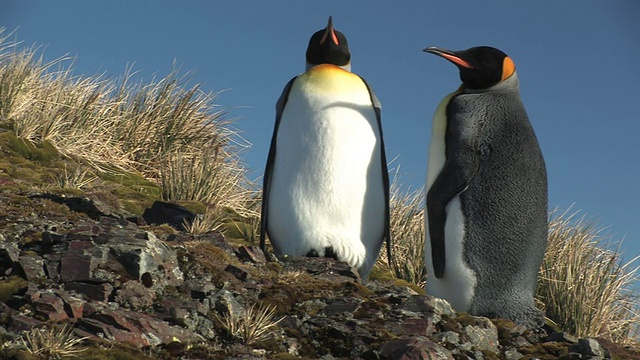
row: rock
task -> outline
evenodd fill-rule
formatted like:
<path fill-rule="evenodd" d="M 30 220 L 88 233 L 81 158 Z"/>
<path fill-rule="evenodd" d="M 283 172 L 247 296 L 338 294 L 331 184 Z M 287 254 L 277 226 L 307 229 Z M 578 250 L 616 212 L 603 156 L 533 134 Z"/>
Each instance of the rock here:
<path fill-rule="evenodd" d="M 27 316 L 22 314 L 17 314 L 9 318 L 7 330 L 8 330 L 14 333 L 19 333 L 23 331 L 27 331 L 41 326 L 42 322 L 32 317 Z"/>
<path fill-rule="evenodd" d="M 505 350 L 504 355 L 506 360 L 518 360 L 523 358 L 524 356 L 516 350 L 515 349 Z"/>
<path fill-rule="evenodd" d="M 126 329 L 120 328 L 116 326 L 110 325 L 95 319 L 87 318 L 82 318 L 77 323 L 78 328 L 95 337 L 104 339 L 118 343 L 127 343 L 134 346 L 141 347 L 150 345 L 148 340 L 148 336 L 144 336 L 141 332 L 136 330 L 132 332 Z"/>
<path fill-rule="evenodd" d="M 250 274 L 245 270 L 239 267 L 230 264 L 223 270 L 231 274 L 239 280 L 244 282 L 245 281 L 250 277 Z"/>
<path fill-rule="evenodd" d="M 57 281 L 61 279 L 60 272 L 60 268 L 61 260 L 62 256 L 58 254 L 44 254 L 43 256 L 44 262 L 44 266 L 45 272 L 48 278 L 52 280 Z"/>
<path fill-rule="evenodd" d="M 154 224 L 156 225 L 167 224 L 178 230 L 183 231 L 185 230 L 184 225 L 186 223 L 191 223 L 195 220 L 196 215 L 182 206 L 176 204 L 158 201 L 154 201 L 152 207 L 145 210 L 142 216 L 147 224 Z"/>
<path fill-rule="evenodd" d="M 71 196 L 69 197 L 62 195 L 63 196 L 52 194 L 37 194 L 30 197 L 34 199 L 47 199 L 67 206 L 70 210 L 86 214 L 92 219 L 96 220 L 105 215 L 95 204 L 99 202 L 101 207 L 105 208 L 106 205 L 96 200 L 92 200 L 88 198 L 76 197 Z"/>
<path fill-rule="evenodd" d="M 48 293 L 43 293 L 39 299 L 34 300 L 32 304 L 37 314 L 44 317 L 45 319 L 56 322 L 68 319 L 69 317 L 65 310 L 63 300 L 59 297 L 54 294 Z"/>
<path fill-rule="evenodd" d="M 389 330 L 390 330 L 395 334 L 401 336 L 427 336 L 432 335 L 435 331 L 435 325 L 431 318 L 408 318 L 396 323 L 392 323 L 388 325 Z"/>
<path fill-rule="evenodd" d="M 213 296 L 211 304 L 218 313 L 223 315 L 230 314 L 236 317 L 241 317 L 245 314 L 245 310 L 235 298 L 233 295 L 233 293 L 228 290 L 223 289 L 219 291 Z"/>
<path fill-rule="evenodd" d="M 88 299 L 100 301 L 108 301 L 109 297 L 113 290 L 113 285 L 105 282 L 101 283 L 95 284 L 80 282 L 69 282 L 64 285 L 66 290 L 70 291 L 74 291 L 87 297 Z"/>
<path fill-rule="evenodd" d="M 563 332 L 554 332 L 556 333 L 549 334 L 545 339 L 546 342 L 565 342 L 575 344 L 579 343 L 578 342 L 578 338 L 570 334 Z"/>
<path fill-rule="evenodd" d="M 143 313 L 128 311 L 130 310 L 112 310 L 106 309 L 92 315 L 91 318 L 83 318 L 78 321 L 78 328 L 96 336 L 119 342 L 126 342 L 132 345 L 140 347 L 147 346 L 156 346 L 160 344 L 167 344 L 173 341 L 189 342 L 202 340 L 194 333 L 180 327 L 172 326 L 161 320 Z"/>
<path fill-rule="evenodd" d="M 90 250 L 94 248 L 95 244 L 89 240 L 75 240 L 70 242 L 68 251 L 61 257 L 60 272 L 61 280 L 65 282 L 76 281 L 86 281 L 92 279 L 92 271 L 97 267 L 99 263 L 102 263 L 102 259 L 97 259 L 90 254 L 86 253 L 85 250 Z"/>
<path fill-rule="evenodd" d="M 569 351 L 574 351 L 586 356 L 591 357 L 599 357 L 603 358 L 608 354 L 605 350 L 596 339 L 587 338 L 585 339 L 579 339 L 576 345 L 571 347 Z"/>
<path fill-rule="evenodd" d="M 475 317 L 478 323 L 476 326 L 468 325 L 464 327 L 464 331 L 468 337 L 470 342 L 476 350 L 485 351 L 489 351 L 494 353 L 498 353 L 498 335 L 496 327 L 489 319 L 480 317 Z"/>
<path fill-rule="evenodd" d="M 33 281 L 45 278 L 46 276 L 44 268 L 44 260 L 40 256 L 32 254 L 20 255 L 17 262 L 14 262 L 14 266 L 18 269 L 18 273 L 22 274 L 26 280 Z"/>
<path fill-rule="evenodd" d="M 434 342 L 423 337 L 412 337 L 410 338 L 390 341 L 381 345 L 380 352 L 384 359 L 391 360 L 430 359 L 431 360 L 441 359 L 452 360 L 454 359 L 450 351 L 446 349 Z"/>
<path fill-rule="evenodd" d="M 214 231 L 199 235 L 196 238 L 197 240 L 207 242 L 223 250 L 226 254 L 235 256 L 236 252 L 234 248 L 227 241 L 225 237 L 221 232 L 217 231 Z"/>
<path fill-rule="evenodd" d="M 117 261 L 123 265 L 127 272 L 133 279 L 140 280 L 145 273 L 149 273 L 152 277 L 156 275 L 162 278 L 166 277 L 170 283 L 176 284 L 181 282 L 183 276 L 181 271 L 179 270 L 176 251 L 161 241 L 152 233 L 147 232 L 142 233 L 137 233 L 133 236 L 130 234 L 120 237 L 114 237 L 110 239 L 106 245 Z M 167 268 L 173 270 L 170 272 L 165 271 Z M 175 278 L 168 277 L 166 275 L 173 275 Z"/>
<path fill-rule="evenodd" d="M 254 263 L 266 263 L 267 261 L 266 257 L 264 253 L 260 247 L 256 246 L 241 246 L 237 249 L 236 253 L 239 259 L 253 262 Z"/>
<path fill-rule="evenodd" d="M 322 313 L 327 316 L 332 316 L 346 313 L 350 314 L 354 313 L 359 306 L 359 304 L 339 299 L 332 302 L 322 309 Z"/>
<path fill-rule="evenodd" d="M 434 335 L 434 340 L 435 340 L 440 344 L 444 345 L 446 348 L 450 349 L 456 347 L 460 342 L 460 334 L 457 333 L 453 331 L 447 331 L 439 333 L 438 333 Z"/>
<path fill-rule="evenodd" d="M 358 273 L 355 269 L 351 267 L 345 262 L 341 262 L 330 258 L 316 257 L 287 257 L 282 261 L 285 265 L 285 270 L 303 270 L 315 276 L 316 278 L 336 283 L 355 280 L 358 282 L 362 282 Z"/>
<path fill-rule="evenodd" d="M 436 314 L 435 309 L 433 305 L 433 298 L 421 295 L 413 295 L 408 298 L 403 304 L 398 307 L 398 310 L 404 314 L 414 317 L 427 317 Z"/>
<path fill-rule="evenodd" d="M 65 310 L 70 318 L 74 318 L 77 319 L 82 317 L 84 312 L 84 307 L 86 303 L 85 301 L 77 297 L 71 295 L 63 291 L 59 291 L 57 294 L 63 301 Z"/>
<path fill-rule="evenodd" d="M 12 268 L 13 263 L 18 261 L 20 252 L 20 250 L 17 244 L 13 242 L 8 242 L 3 239 L 0 242 L 0 272 L 3 274 L 8 270 Z"/>
<path fill-rule="evenodd" d="M 202 301 L 204 300 L 216 291 L 216 287 L 211 281 L 211 279 L 201 278 L 195 278 L 186 280 L 181 284 L 180 288 L 186 293 L 188 293 L 191 299 L 196 299 Z"/>
<path fill-rule="evenodd" d="M 432 296 L 430 303 L 433 308 L 434 308 L 435 312 L 435 313 L 443 315 L 451 316 L 455 315 L 455 312 L 449 302 L 444 299 L 433 297 Z"/>
<path fill-rule="evenodd" d="M 140 281 L 131 280 L 124 283 L 121 288 L 117 289 L 115 293 L 115 301 L 124 307 L 131 310 L 138 311 L 150 308 L 153 304 L 156 298 L 156 292 L 144 286 Z"/>

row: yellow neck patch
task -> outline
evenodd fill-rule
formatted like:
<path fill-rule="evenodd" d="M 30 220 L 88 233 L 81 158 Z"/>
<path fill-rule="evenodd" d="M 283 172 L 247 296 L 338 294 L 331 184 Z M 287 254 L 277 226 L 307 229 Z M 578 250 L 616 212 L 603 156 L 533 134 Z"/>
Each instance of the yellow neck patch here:
<path fill-rule="evenodd" d="M 355 90 L 359 91 L 366 89 L 360 77 L 335 65 L 329 64 L 321 64 L 316 66 L 315 66 L 299 76 L 296 82 L 303 86 L 309 86 L 316 90 L 321 89 L 328 92 L 335 93 L 350 92 Z"/>
<path fill-rule="evenodd" d="M 505 57 L 503 61 L 502 74 L 501 81 L 503 81 L 510 77 L 515 71 L 515 65 L 513 61 L 509 56 Z"/>

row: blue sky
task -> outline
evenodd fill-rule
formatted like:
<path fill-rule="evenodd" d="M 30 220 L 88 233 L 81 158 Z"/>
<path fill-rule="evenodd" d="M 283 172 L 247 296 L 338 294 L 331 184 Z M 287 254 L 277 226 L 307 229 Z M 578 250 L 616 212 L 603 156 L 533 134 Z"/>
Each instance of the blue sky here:
<path fill-rule="evenodd" d="M 623 251 L 627 261 L 640 253 L 640 124 L 638 87 L 640 82 L 640 3 L 636 0 L 599 1 L 591 0 L 539 1 L 378 1 L 228 1 L 91 1 L 3 0 L 0 4 L 0 27 L 13 31 L 24 46 L 43 45 L 46 60 L 69 54 L 75 57 L 75 75 L 103 74 L 117 79 L 132 62 L 142 78 L 167 75 L 175 61 L 184 71 L 193 70 L 192 83 L 203 83 L 206 91 L 223 91 L 217 102 L 225 107 L 252 146 L 244 156 L 252 178 L 262 175 L 273 126 L 275 103 L 287 81 L 304 70 L 304 54 L 310 35 L 325 26 L 328 16 L 333 15 L 335 27 L 347 36 L 351 48 L 353 69 L 372 85 L 383 105 L 382 117 L 388 158 L 398 157 L 393 165 L 401 167 L 401 182 L 414 188 L 423 186 L 432 113 L 441 98 L 459 86 L 457 69 L 445 60 L 422 52 L 423 47 L 434 45 L 456 50 L 484 44 L 500 48 L 515 60 L 520 79 L 523 100 L 545 155 L 549 175 L 550 207 L 572 208 L 594 219 L 616 240 L 624 238 Z"/>

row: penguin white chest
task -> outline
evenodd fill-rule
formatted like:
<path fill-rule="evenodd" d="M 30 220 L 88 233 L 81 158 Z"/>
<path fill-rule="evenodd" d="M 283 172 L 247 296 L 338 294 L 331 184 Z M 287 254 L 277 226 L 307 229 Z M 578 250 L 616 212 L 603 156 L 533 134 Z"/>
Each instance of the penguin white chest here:
<path fill-rule="evenodd" d="M 322 256 L 326 247 L 332 247 L 340 259 L 349 262 L 353 267 L 372 266 L 380 249 L 370 250 L 384 238 L 384 225 L 385 201 L 381 162 L 380 135 L 376 116 L 368 90 L 359 77 L 334 66 L 320 65 L 299 76 L 294 82 L 281 118 L 276 140 L 276 152 L 270 190 L 268 231 L 277 252 L 297 256 L 304 255 L 311 249 L 315 249 Z"/>
<path fill-rule="evenodd" d="M 433 266 L 431 242 L 429 232 L 429 218 L 425 215 L 425 227 L 426 231 L 425 246 L 425 261 L 429 275 L 425 287 L 428 294 L 448 300 L 457 311 L 468 311 L 472 304 L 476 282 L 475 274 L 469 267 L 464 259 L 464 243 L 465 233 L 464 216 L 462 212 L 459 196 L 455 196 L 446 206 L 445 241 L 445 265 L 443 277 L 439 279 L 434 276 L 435 272 Z M 454 92 L 443 99 L 438 106 L 433 118 L 432 131 L 430 140 L 426 182 L 426 189 L 427 193 L 442 170 L 446 160 L 446 144 L 445 140 L 447 125 L 447 117 L 446 108 L 451 98 L 459 92 Z"/>

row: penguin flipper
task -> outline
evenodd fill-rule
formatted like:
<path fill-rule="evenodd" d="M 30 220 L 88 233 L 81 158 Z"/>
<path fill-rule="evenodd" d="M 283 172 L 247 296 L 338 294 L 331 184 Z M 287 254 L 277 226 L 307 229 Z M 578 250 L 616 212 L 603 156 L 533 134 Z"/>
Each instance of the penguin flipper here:
<path fill-rule="evenodd" d="M 364 78 L 360 77 L 369 91 L 370 96 L 375 113 L 377 121 L 380 138 L 380 149 L 381 167 L 382 171 L 385 201 L 385 234 L 388 265 L 392 267 L 391 242 L 390 217 L 390 185 L 388 169 L 386 157 L 386 151 L 385 149 L 383 132 L 381 122 L 381 104 L 374 91 Z"/>
<path fill-rule="evenodd" d="M 260 247 L 264 253 L 265 250 L 268 214 L 268 205 L 270 188 L 270 184 L 276 153 L 276 143 L 277 135 L 282 114 L 288 98 L 293 82 L 298 77 L 293 77 L 285 86 L 281 95 L 276 104 L 276 118 L 266 165 L 263 177 L 263 187 L 261 213 L 260 240 Z"/>
<path fill-rule="evenodd" d="M 436 278 L 442 278 L 444 274 L 444 269 L 446 260 L 445 255 L 445 237 L 446 207 L 449 202 L 455 197 L 462 193 L 468 186 L 463 176 L 458 172 L 454 166 L 449 166 L 445 163 L 444 167 L 427 193 L 427 212 L 432 255 L 432 262 Z"/>
<path fill-rule="evenodd" d="M 436 278 L 440 279 L 444 275 L 445 259 L 445 226 L 447 219 L 446 209 L 449 202 L 466 190 L 477 172 L 480 162 L 480 152 L 478 148 L 476 136 L 481 132 L 478 126 L 479 122 L 473 122 L 463 121 L 462 109 L 458 107 L 449 118 L 449 123 L 447 131 L 447 158 L 441 171 L 436 178 L 427 195 L 427 214 L 429 221 L 429 237 L 431 241 L 431 259 Z M 457 104 L 454 97 L 451 102 L 449 109 L 455 108 Z"/>

